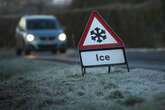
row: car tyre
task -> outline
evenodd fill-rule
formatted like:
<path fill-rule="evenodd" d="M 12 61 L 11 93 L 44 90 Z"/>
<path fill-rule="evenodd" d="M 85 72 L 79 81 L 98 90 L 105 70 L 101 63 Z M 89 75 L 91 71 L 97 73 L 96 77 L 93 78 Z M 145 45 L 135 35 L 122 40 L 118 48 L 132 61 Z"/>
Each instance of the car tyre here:
<path fill-rule="evenodd" d="M 53 49 L 51 52 L 54 54 L 57 54 L 57 49 Z"/>
<path fill-rule="evenodd" d="M 58 52 L 62 53 L 66 53 L 66 49 L 64 48 L 62 48 L 58 50 L 60 51 Z"/>
<path fill-rule="evenodd" d="M 22 49 L 16 49 L 16 54 L 17 56 L 21 56 L 22 52 Z"/>
<path fill-rule="evenodd" d="M 31 53 L 31 51 L 30 50 L 26 50 L 24 51 L 25 55 L 30 55 Z"/>

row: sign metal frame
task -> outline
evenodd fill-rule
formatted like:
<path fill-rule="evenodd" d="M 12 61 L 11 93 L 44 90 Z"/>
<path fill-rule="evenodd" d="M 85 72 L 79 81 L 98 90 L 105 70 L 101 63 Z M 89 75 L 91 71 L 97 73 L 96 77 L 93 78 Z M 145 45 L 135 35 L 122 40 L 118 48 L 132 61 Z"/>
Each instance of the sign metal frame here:
<path fill-rule="evenodd" d="M 120 38 L 110 27 L 104 20 L 97 11 L 93 11 L 89 19 L 86 27 L 85 30 L 82 35 L 79 43 L 79 54 L 81 65 L 82 76 L 84 76 L 86 73 L 86 68 L 101 67 L 108 67 L 108 72 L 109 74 L 111 70 L 111 66 L 118 65 L 126 65 L 128 73 L 130 71 L 127 58 L 126 55 L 125 47 L 124 44 Z M 118 49 L 122 49 L 124 57 L 124 61 L 126 62 L 122 63 L 112 64 L 107 64 L 93 65 L 87 66 L 83 65 L 82 56 L 81 57 L 81 52 L 94 51 L 92 52 L 96 51 L 111 50 L 115 50 Z M 115 39 L 116 41 L 117 39 L 118 44 L 108 44 L 104 45 L 104 44 L 101 46 L 96 45 L 86 46 L 83 47 L 83 44 L 88 31 L 89 31 L 89 29 L 92 23 L 92 21 L 94 18 L 95 17 L 100 21 L 98 22 L 102 22 L 102 23 L 105 27 L 106 28 L 111 29 L 109 30 L 108 30 L 112 35 Z"/>
<path fill-rule="evenodd" d="M 86 73 L 86 68 L 101 67 L 108 67 L 108 72 L 109 74 L 111 70 L 111 66 L 120 65 L 126 65 L 128 73 L 130 71 L 128 61 L 126 55 L 126 53 L 125 48 L 122 48 L 118 47 L 116 48 L 112 48 L 106 49 L 108 48 L 104 49 L 99 49 L 95 50 L 97 49 L 85 50 L 79 50 L 79 54 L 81 65 L 82 76 L 84 76 Z M 124 53 L 124 57 L 125 61 L 124 63 L 110 64 L 104 64 L 96 65 L 88 66 L 84 66 L 82 62 L 84 61 L 82 61 L 81 52 L 92 51 L 107 50 L 116 50 L 117 49 L 122 49 L 123 53 Z"/>

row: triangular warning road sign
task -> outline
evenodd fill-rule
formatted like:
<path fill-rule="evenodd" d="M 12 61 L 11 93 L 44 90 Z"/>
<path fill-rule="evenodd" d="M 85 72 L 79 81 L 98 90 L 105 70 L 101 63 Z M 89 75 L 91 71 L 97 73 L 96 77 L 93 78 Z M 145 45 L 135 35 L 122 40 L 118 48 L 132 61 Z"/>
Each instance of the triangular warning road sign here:
<path fill-rule="evenodd" d="M 120 38 L 110 27 L 103 19 L 99 14 L 97 11 L 93 11 L 91 14 L 91 16 L 88 22 L 84 32 L 81 37 L 79 44 L 79 49 L 81 50 L 94 49 L 98 49 L 113 48 L 124 47 L 124 44 Z"/>

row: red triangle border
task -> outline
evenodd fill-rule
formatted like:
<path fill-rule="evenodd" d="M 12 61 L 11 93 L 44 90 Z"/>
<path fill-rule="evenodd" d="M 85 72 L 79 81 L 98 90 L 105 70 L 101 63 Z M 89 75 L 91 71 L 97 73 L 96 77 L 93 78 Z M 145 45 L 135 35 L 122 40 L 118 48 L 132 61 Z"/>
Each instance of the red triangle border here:
<path fill-rule="evenodd" d="M 79 49 L 82 50 L 96 49 L 100 49 L 113 48 L 117 48 L 119 47 L 124 48 L 124 44 L 120 38 L 112 29 L 104 20 L 101 16 L 97 11 L 92 11 L 91 15 L 85 28 L 85 30 L 82 35 L 79 42 Z M 89 30 L 91 26 L 94 19 L 95 17 L 107 30 L 113 37 L 117 42 L 117 43 L 104 44 L 96 45 L 87 45 L 83 46 L 85 40 L 87 36 Z"/>

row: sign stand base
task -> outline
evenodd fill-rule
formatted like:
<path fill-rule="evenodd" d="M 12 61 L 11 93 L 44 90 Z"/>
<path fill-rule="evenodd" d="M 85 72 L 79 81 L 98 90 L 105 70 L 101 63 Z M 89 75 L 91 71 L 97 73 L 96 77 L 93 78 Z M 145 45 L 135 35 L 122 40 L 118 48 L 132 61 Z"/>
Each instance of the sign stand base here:
<path fill-rule="evenodd" d="M 83 76 L 85 76 L 86 72 L 86 67 L 81 67 L 82 75 Z M 110 74 L 111 70 L 111 66 L 108 66 L 108 74 Z M 130 72 L 129 66 L 127 62 L 126 67 L 127 65 L 127 71 Z M 88 66 L 88 68 L 89 68 L 89 67 Z"/>

